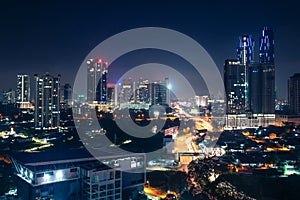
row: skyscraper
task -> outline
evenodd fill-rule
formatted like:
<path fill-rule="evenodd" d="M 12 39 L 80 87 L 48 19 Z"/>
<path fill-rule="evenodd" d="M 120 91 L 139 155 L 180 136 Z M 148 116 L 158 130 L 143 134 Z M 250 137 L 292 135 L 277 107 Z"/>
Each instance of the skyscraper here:
<path fill-rule="evenodd" d="M 274 64 L 274 57 L 275 59 L 274 52 L 274 35 L 272 29 L 269 27 L 264 27 L 262 33 L 262 37 L 260 38 L 259 55 L 259 62 L 262 63 L 269 63 Z"/>
<path fill-rule="evenodd" d="M 244 35 L 239 38 L 239 45 L 237 49 L 237 56 L 238 60 L 240 63 L 240 65 L 244 66 L 243 74 L 244 78 L 244 101 L 245 101 L 243 110 L 249 110 L 250 103 L 249 88 L 249 82 L 248 65 L 254 62 L 254 47 L 255 43 L 251 35 Z"/>
<path fill-rule="evenodd" d="M 149 80 L 145 80 L 140 78 L 136 83 L 135 86 L 135 101 L 138 103 L 142 103 L 146 104 L 150 103 L 150 87 Z"/>
<path fill-rule="evenodd" d="M 112 104 L 116 103 L 115 102 L 116 96 L 116 85 L 112 83 L 108 83 L 107 86 L 107 103 Z"/>
<path fill-rule="evenodd" d="M 132 79 L 130 78 L 122 80 L 118 84 L 118 91 L 119 93 L 118 98 L 120 108 L 127 107 L 128 104 L 133 103 L 134 103 L 134 83 Z"/>
<path fill-rule="evenodd" d="M 244 35 L 239 38 L 239 45 L 237 49 L 237 55 L 239 62 L 243 65 L 245 65 L 253 62 L 254 60 L 254 41 L 251 35 Z"/>
<path fill-rule="evenodd" d="M 262 67 L 260 63 L 253 63 L 248 65 L 248 73 L 249 81 L 248 85 L 249 91 L 249 112 L 250 110 L 253 114 L 257 114 L 262 113 L 262 94 L 263 90 L 262 83 Z"/>
<path fill-rule="evenodd" d="M 291 113 L 299 115 L 300 113 L 300 73 L 297 73 L 290 77 L 290 78 L 288 81 L 288 100 L 290 108 Z"/>
<path fill-rule="evenodd" d="M 72 100 L 72 89 L 70 84 L 65 84 L 63 87 L 63 102 L 68 105 L 71 106 Z"/>
<path fill-rule="evenodd" d="M 58 77 L 51 76 L 50 74 L 46 73 L 46 74 L 40 77 L 37 75 L 35 75 L 35 128 L 38 129 L 48 129 L 55 128 L 59 126 L 60 118 L 59 96 L 60 86 L 60 75 L 58 75 Z"/>
<path fill-rule="evenodd" d="M 275 120 L 275 76 L 274 53 L 274 42 L 273 31 L 268 27 L 264 27 L 260 41 L 259 50 L 259 61 L 257 64 L 254 60 L 254 41 L 250 35 L 244 35 L 240 37 L 239 46 L 237 49 L 237 60 L 226 60 L 224 67 L 224 80 L 226 96 L 227 114 L 226 127 L 233 127 L 231 128 L 243 127 L 264 126 L 272 124 Z"/>
<path fill-rule="evenodd" d="M 124 79 L 117 83 L 116 86 L 116 98 L 118 101 L 118 105 L 122 108 L 128 107 L 133 108 L 140 108 L 138 109 L 144 108 L 148 108 L 150 105 L 150 85 L 149 80 L 140 78 L 139 80 L 134 80 L 130 77 L 125 79 Z"/>
<path fill-rule="evenodd" d="M 169 81 L 168 83 L 168 78 L 164 78 L 166 79 L 163 81 L 155 82 L 151 83 L 151 89 L 150 87 L 151 93 L 151 104 L 154 105 L 169 105 L 170 103 L 170 91 L 168 87 Z"/>
<path fill-rule="evenodd" d="M 274 52 L 274 35 L 272 29 L 268 27 L 264 27 L 260 41 L 259 55 L 259 59 L 262 70 L 262 113 L 266 113 L 270 114 L 275 113 L 275 73 Z"/>
<path fill-rule="evenodd" d="M 108 62 L 105 62 L 101 59 L 89 59 L 87 62 L 87 101 L 91 103 L 92 102 L 96 101 L 99 103 L 106 103 L 107 101 L 107 80 L 108 66 Z"/>
<path fill-rule="evenodd" d="M 16 98 L 16 102 L 20 104 L 25 103 L 31 102 L 30 101 L 30 80 L 29 75 L 24 74 L 21 74 L 17 75 L 17 83 Z"/>
<path fill-rule="evenodd" d="M 227 60 L 225 61 L 224 70 L 224 82 L 225 88 L 227 113 L 230 114 L 238 114 L 245 113 L 246 107 L 246 96 L 245 91 L 246 89 L 245 66 L 242 64 L 237 60 Z"/>
<path fill-rule="evenodd" d="M 5 105 L 10 104 L 14 104 L 15 102 L 15 91 L 10 89 L 11 90 L 5 91 L 3 91 L 2 95 L 3 93 L 2 104 Z"/>

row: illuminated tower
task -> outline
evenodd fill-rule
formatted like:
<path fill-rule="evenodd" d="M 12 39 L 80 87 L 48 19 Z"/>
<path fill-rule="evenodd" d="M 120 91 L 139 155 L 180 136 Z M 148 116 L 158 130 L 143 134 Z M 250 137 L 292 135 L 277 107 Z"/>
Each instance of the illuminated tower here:
<path fill-rule="evenodd" d="M 245 71 L 246 67 L 237 60 L 227 60 L 225 61 L 224 70 L 224 82 L 226 97 L 226 101 L 227 113 L 230 114 L 238 114 L 245 113 L 246 107 L 246 96 L 245 92 L 246 88 Z"/>
<path fill-rule="evenodd" d="M 131 103 L 134 103 L 134 83 L 132 79 L 133 78 L 127 78 L 129 79 L 125 79 L 118 83 L 118 88 L 119 94 L 118 96 L 119 106 L 123 108 L 124 107 Z"/>
<path fill-rule="evenodd" d="M 262 113 L 268 113 L 270 114 L 275 113 L 275 73 L 274 52 L 274 35 L 272 29 L 268 27 L 264 27 L 260 41 L 259 55 L 259 59 L 262 70 Z"/>
<path fill-rule="evenodd" d="M 243 77 L 244 81 L 244 100 L 245 102 L 243 106 L 245 110 L 248 110 L 250 106 L 249 88 L 249 84 L 248 65 L 254 62 L 254 41 L 251 35 L 244 35 L 239 38 L 239 45 L 237 49 L 237 54 L 238 60 L 242 66 L 244 66 L 243 74 L 244 78 Z"/>
<path fill-rule="evenodd" d="M 274 35 L 272 29 L 269 27 L 264 27 L 263 31 L 262 32 L 262 36 L 260 39 L 259 55 L 259 59 L 260 63 L 265 63 L 274 64 L 274 57 L 275 59 L 274 52 Z"/>
<path fill-rule="evenodd" d="M 29 75 L 21 74 L 23 75 L 17 75 L 17 83 L 16 98 L 16 102 L 20 104 L 25 103 L 29 103 L 30 101 L 30 80 Z"/>
<path fill-rule="evenodd" d="M 224 80 L 226 96 L 227 114 L 247 114 L 248 119 L 252 119 L 253 114 L 263 114 L 264 122 L 262 125 L 270 123 L 275 119 L 275 76 L 274 53 L 274 39 L 273 32 L 269 27 L 265 27 L 262 32 L 262 37 L 260 38 L 259 51 L 259 62 L 254 62 L 254 41 L 250 35 L 244 35 L 240 37 L 239 46 L 237 49 L 237 60 L 226 60 L 224 67 Z M 233 125 L 230 126 L 236 127 L 241 125 L 234 121 Z M 249 126 L 253 126 L 252 121 L 249 125 Z M 228 124 L 227 120 L 226 124 Z"/>
<path fill-rule="evenodd" d="M 91 103 L 95 101 L 99 103 L 106 103 L 107 101 L 107 80 L 108 66 L 108 62 L 105 62 L 101 59 L 89 59 L 87 62 L 87 101 Z"/>
<path fill-rule="evenodd" d="M 135 87 L 135 100 L 137 103 L 146 104 L 150 103 L 150 87 L 149 80 L 145 80 L 140 78 L 139 81 L 136 82 Z"/>
<path fill-rule="evenodd" d="M 47 73 L 46 74 L 40 77 L 37 75 L 35 75 L 35 128 L 38 129 L 47 129 L 56 128 L 59 126 L 60 118 L 59 96 L 60 86 L 60 75 L 57 77 L 52 76 Z"/>
<path fill-rule="evenodd" d="M 167 78 L 165 78 L 165 80 L 157 82 L 155 82 L 151 83 L 151 89 L 150 87 L 151 93 L 151 104 L 154 105 L 170 105 L 170 96 L 169 79 Z"/>
<path fill-rule="evenodd" d="M 242 65 L 245 65 L 253 62 L 254 60 L 254 41 L 251 35 L 244 35 L 239 38 L 239 46 L 237 49 L 238 59 Z"/>

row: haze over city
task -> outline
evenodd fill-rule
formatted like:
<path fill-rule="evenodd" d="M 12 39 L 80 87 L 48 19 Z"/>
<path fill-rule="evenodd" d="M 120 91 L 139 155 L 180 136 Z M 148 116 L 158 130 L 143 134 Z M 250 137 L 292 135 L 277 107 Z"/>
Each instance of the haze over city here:
<path fill-rule="evenodd" d="M 1 3 L 1 44 L 0 51 L 1 60 L 0 67 L 6 71 L 5 76 L 2 72 L 0 81 L 3 91 L 14 87 L 16 74 L 21 72 L 31 74 L 43 74 L 47 71 L 54 74 L 58 73 L 62 74 L 63 81 L 72 84 L 77 70 L 87 55 L 94 47 L 107 38 L 119 32 L 134 28 L 152 26 L 170 28 L 184 33 L 198 41 L 210 54 L 222 72 L 225 58 L 236 58 L 236 48 L 238 44 L 238 36 L 245 34 L 252 34 L 255 40 L 255 48 L 257 52 L 261 28 L 267 25 L 274 28 L 276 43 L 275 49 L 276 63 L 276 84 L 279 98 L 286 98 L 287 92 L 287 78 L 292 75 L 289 71 L 297 71 L 300 62 L 298 54 L 300 43 L 298 35 L 300 34 L 299 21 L 296 13 L 298 7 L 296 1 L 287 1 L 283 3 L 268 1 L 253 1 L 242 6 L 240 1 L 190 2 L 170 1 L 158 2 L 123 2 L 115 1 L 93 2 L 68 2 L 52 1 L 42 3 L 37 1 L 25 2 L 6 1 Z M 139 59 L 144 60 L 141 56 Z"/>
<path fill-rule="evenodd" d="M 296 1 L 275 2 L 271 1 L 157 1 L 85 1 L 79 2 L 57 1 L 12 1 L 0 2 L 0 187 L 0 200 L 47 200 L 190 200 L 207 199 L 211 200 L 236 199 L 300 199 L 298 185 L 300 181 L 300 58 L 300 24 L 298 17 L 299 6 Z"/>

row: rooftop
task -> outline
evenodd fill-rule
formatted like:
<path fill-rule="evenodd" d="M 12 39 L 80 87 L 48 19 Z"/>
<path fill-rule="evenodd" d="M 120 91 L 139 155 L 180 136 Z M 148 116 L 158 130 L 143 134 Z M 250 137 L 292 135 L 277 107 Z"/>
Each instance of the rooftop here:
<path fill-rule="evenodd" d="M 64 163 L 77 162 L 92 161 L 98 159 L 109 159 L 120 158 L 122 157 L 131 155 L 132 156 L 144 156 L 144 154 L 140 154 L 134 153 L 125 155 L 121 153 L 115 152 L 109 152 L 97 150 L 95 150 L 94 155 L 97 155 L 96 159 L 87 149 L 83 147 L 78 147 L 80 148 L 72 149 L 67 149 L 63 151 L 54 150 L 50 150 L 41 152 L 15 152 L 10 154 L 11 157 L 22 164 L 28 166 L 39 166 L 53 164 L 60 164 Z"/>
<path fill-rule="evenodd" d="M 95 158 L 84 148 L 79 148 L 75 149 L 70 149 L 63 151 L 51 150 L 39 152 L 14 152 L 10 154 L 10 156 L 19 162 L 25 165 L 33 166 L 38 165 L 43 165 L 61 163 L 65 163 L 73 161 L 88 160 L 95 160 Z"/>

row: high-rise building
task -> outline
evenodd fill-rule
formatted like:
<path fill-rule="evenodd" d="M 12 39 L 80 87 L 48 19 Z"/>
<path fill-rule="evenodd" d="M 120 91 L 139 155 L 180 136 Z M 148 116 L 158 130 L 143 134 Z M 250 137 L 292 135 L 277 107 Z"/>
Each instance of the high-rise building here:
<path fill-rule="evenodd" d="M 262 69 L 261 64 L 257 63 L 253 63 L 248 65 L 248 69 L 249 81 L 248 85 L 249 91 L 249 111 L 250 111 L 255 114 L 263 113 L 262 112 L 262 94 L 263 90 L 262 83 Z"/>
<path fill-rule="evenodd" d="M 15 102 L 15 91 L 10 89 L 11 90 L 5 91 L 3 91 L 2 95 L 3 93 L 2 104 L 5 105 L 10 104 L 14 104 Z"/>
<path fill-rule="evenodd" d="M 118 87 L 119 95 L 118 94 L 119 106 L 122 107 L 127 107 L 128 104 L 133 103 L 134 103 L 134 83 L 132 79 L 133 78 L 127 78 L 129 79 L 125 79 L 118 83 Z"/>
<path fill-rule="evenodd" d="M 230 119 L 234 119 L 234 123 L 230 125 L 231 121 L 227 119 L 226 126 L 239 127 L 243 127 L 247 126 L 252 127 L 258 125 L 268 125 L 274 122 L 275 114 L 275 76 L 274 53 L 274 39 L 273 32 L 269 27 L 265 27 L 262 32 L 262 36 L 260 40 L 259 51 L 259 63 L 254 62 L 254 41 L 250 35 L 243 35 L 240 39 L 239 46 L 237 50 L 238 56 L 238 60 L 226 60 L 224 68 L 224 80 L 226 95 L 227 115 Z M 260 119 L 263 121 L 256 122 L 252 120 Z"/>
<path fill-rule="evenodd" d="M 35 75 L 35 128 L 38 129 L 49 129 L 58 127 L 60 122 L 60 111 L 59 102 L 60 80 L 60 75 L 58 75 L 58 77 L 51 76 L 50 74 L 46 73 L 45 75 L 41 76 Z"/>
<path fill-rule="evenodd" d="M 142 104 L 146 104 L 150 103 L 150 87 L 149 80 L 140 79 L 136 82 L 135 83 L 135 101 L 138 103 Z"/>
<path fill-rule="evenodd" d="M 72 88 L 70 84 L 66 83 L 66 84 L 60 86 L 60 104 L 63 104 L 67 106 L 71 106 L 72 104 Z"/>
<path fill-rule="evenodd" d="M 238 54 L 239 67 L 229 64 L 230 60 L 224 64 L 228 66 L 225 70 L 224 79 L 227 98 L 227 113 L 239 113 L 251 111 L 252 113 L 275 114 L 275 76 L 274 53 L 274 39 L 273 32 L 269 27 L 265 27 L 262 32 L 262 36 L 260 40 L 259 53 L 259 63 L 254 63 L 254 41 L 250 35 L 243 35 L 240 39 L 239 46 L 237 50 Z M 241 97 L 240 100 L 230 94 L 230 92 L 234 92 L 235 96 L 237 91 L 232 88 L 236 88 L 240 91 L 239 96 Z M 228 80 L 231 80 L 231 89 Z M 245 82 L 241 85 L 239 85 L 241 81 Z M 229 71 L 235 69 L 239 71 Z M 234 109 L 241 110 L 235 112 Z M 243 65 L 245 69 L 241 69 Z M 234 77 L 232 73 L 236 74 Z M 244 88 L 237 88 L 241 86 Z"/>
<path fill-rule="evenodd" d="M 166 77 L 164 81 L 155 82 L 151 83 L 151 89 L 150 87 L 151 93 L 151 104 L 154 105 L 170 105 L 170 91 L 168 87 L 169 81 Z"/>
<path fill-rule="evenodd" d="M 72 103 L 72 88 L 70 84 L 65 84 L 63 87 L 63 101 L 65 104 L 70 106 Z"/>
<path fill-rule="evenodd" d="M 251 35 L 244 35 L 239 38 L 239 45 L 237 49 L 237 57 L 240 64 L 244 66 L 243 74 L 245 83 L 244 89 L 244 97 L 245 101 L 244 110 L 249 110 L 250 99 L 249 98 L 249 89 L 248 85 L 249 81 L 248 69 L 248 65 L 254 62 L 254 47 L 255 43 Z"/>
<path fill-rule="evenodd" d="M 253 62 L 254 60 L 254 41 L 251 35 L 244 35 L 239 38 L 239 46 L 237 49 L 237 54 L 238 60 L 239 60 L 241 64 L 245 65 Z"/>
<path fill-rule="evenodd" d="M 87 62 L 87 100 L 88 102 L 92 102 L 96 101 L 99 103 L 106 103 L 107 101 L 107 80 L 108 66 L 108 62 L 105 62 L 101 59 L 89 59 Z"/>
<path fill-rule="evenodd" d="M 269 27 L 264 27 L 263 31 L 262 32 L 262 36 L 260 39 L 259 56 L 259 62 L 262 63 L 269 63 L 274 64 L 274 57 L 275 59 L 274 52 L 274 35 L 272 29 Z"/>
<path fill-rule="evenodd" d="M 299 115 L 300 113 L 300 73 L 297 73 L 290 77 L 290 78 L 288 81 L 288 101 L 291 113 Z"/>
<path fill-rule="evenodd" d="M 30 102 L 30 79 L 29 75 L 24 74 L 21 74 L 17 75 L 17 83 L 16 98 L 16 102 L 20 104 L 22 103 L 26 103 Z"/>
<path fill-rule="evenodd" d="M 262 32 L 262 36 L 260 42 L 260 52 L 259 54 L 261 67 L 262 69 L 262 113 L 266 113 L 270 114 L 275 113 L 275 73 L 274 52 L 274 35 L 272 29 L 268 27 L 264 27 L 263 31 Z"/>
<path fill-rule="evenodd" d="M 246 75 L 245 69 L 246 69 L 244 65 L 239 62 L 241 61 L 235 60 L 227 60 L 225 61 L 224 70 L 224 84 L 225 88 L 227 113 L 230 114 L 236 114 L 245 113 L 246 107 L 246 92 L 245 94 L 246 88 L 246 80 L 245 73 Z"/>
<path fill-rule="evenodd" d="M 208 102 L 209 98 L 208 96 L 195 96 L 195 100 L 194 98 L 195 102 L 195 103 L 199 108 L 199 106 L 203 107 L 207 107 L 208 106 Z"/>
<path fill-rule="evenodd" d="M 143 108 L 147 109 L 150 105 L 150 85 L 149 80 L 140 78 L 139 80 L 133 80 L 130 76 L 129 78 L 121 80 L 116 86 L 115 91 L 116 89 L 116 98 L 118 102 L 119 107 L 122 108 L 126 108 L 124 107 L 131 108 L 139 108 L 139 109 Z"/>
<path fill-rule="evenodd" d="M 112 83 L 108 83 L 107 86 L 107 103 L 112 104 L 116 103 L 115 102 L 116 96 L 116 85 Z"/>

